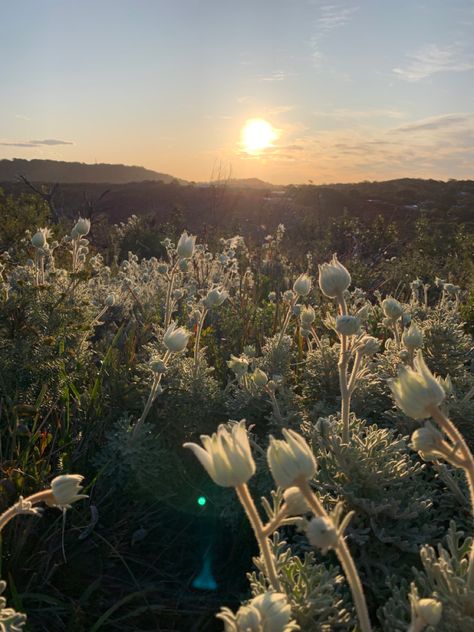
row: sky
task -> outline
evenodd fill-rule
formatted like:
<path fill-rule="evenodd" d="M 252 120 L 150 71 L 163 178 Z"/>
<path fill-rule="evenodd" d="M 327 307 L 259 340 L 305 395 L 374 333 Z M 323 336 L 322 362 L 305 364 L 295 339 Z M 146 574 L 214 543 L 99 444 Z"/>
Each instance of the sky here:
<path fill-rule="evenodd" d="M 359 0 L 85 0 L 0 0 L 0 158 L 44 158 L 91 163 L 100 162 L 140 165 L 188 180 L 201 181 L 231 176 L 235 178 L 257 177 L 276 184 L 350 182 L 408 177 L 474 179 L 474 0 Z M 259 152 L 249 153 L 241 141 L 242 128 L 249 119 L 264 119 L 273 127 L 272 142 Z"/>

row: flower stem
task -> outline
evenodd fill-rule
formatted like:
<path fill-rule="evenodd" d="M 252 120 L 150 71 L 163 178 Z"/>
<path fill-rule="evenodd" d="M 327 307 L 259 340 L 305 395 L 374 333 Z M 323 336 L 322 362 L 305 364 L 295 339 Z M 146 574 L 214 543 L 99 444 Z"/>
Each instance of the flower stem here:
<path fill-rule="evenodd" d="M 465 441 L 463 436 L 452 421 L 446 417 L 442 411 L 438 407 L 433 405 L 429 409 L 430 414 L 453 443 L 463 462 L 462 469 L 463 467 L 468 483 L 472 513 L 474 519 L 474 457 Z M 471 548 L 467 576 L 467 584 L 469 589 L 474 591 L 474 540 Z"/>
<path fill-rule="evenodd" d="M 347 336 L 343 334 L 339 334 L 340 340 L 340 352 L 338 366 L 340 390 L 341 392 L 341 408 L 342 430 L 342 442 L 348 444 L 350 441 L 349 419 L 350 415 L 350 393 L 348 385 L 348 380 L 347 371 L 349 358 Z M 339 310 L 341 315 L 347 315 L 347 305 L 344 296 L 341 294 L 337 299 Z"/>
<path fill-rule="evenodd" d="M 348 547 L 345 541 L 343 534 L 339 534 L 338 541 L 335 551 L 343 569 L 350 587 L 362 632 L 371 632 L 371 625 L 362 585 L 355 565 Z M 318 517 L 323 517 L 331 521 L 330 517 L 317 497 L 312 490 L 307 480 L 302 477 L 294 482 L 299 488 L 314 514 Z"/>
<path fill-rule="evenodd" d="M 203 327 L 206 316 L 208 312 L 208 309 L 203 309 L 197 328 L 195 340 L 194 351 L 194 376 L 196 376 L 197 372 L 199 358 L 199 354 L 200 340 Z"/>
<path fill-rule="evenodd" d="M 276 568 L 273 554 L 271 550 L 269 541 L 265 534 L 263 526 L 260 518 L 247 485 L 245 483 L 235 488 L 239 499 L 246 513 L 255 535 L 266 570 L 268 577 L 273 589 L 277 592 L 281 592 L 281 587 Z"/>

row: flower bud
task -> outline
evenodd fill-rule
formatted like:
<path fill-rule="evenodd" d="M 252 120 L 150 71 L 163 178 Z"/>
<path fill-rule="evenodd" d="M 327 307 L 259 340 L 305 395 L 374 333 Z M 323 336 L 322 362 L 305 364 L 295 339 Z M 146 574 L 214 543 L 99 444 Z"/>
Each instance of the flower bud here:
<path fill-rule="evenodd" d="M 256 467 L 251 453 L 248 436 L 244 419 L 238 423 L 232 425 L 230 431 L 227 425 L 221 424 L 212 436 L 201 435 L 202 447 L 194 443 L 185 443 L 183 447 L 190 448 L 206 470 L 209 475 L 216 484 L 226 487 L 236 487 L 247 482 L 251 476 L 255 473 Z"/>
<path fill-rule="evenodd" d="M 314 308 L 312 306 L 304 307 L 300 314 L 300 318 L 302 326 L 309 329 L 314 321 L 315 321 L 316 315 Z"/>
<path fill-rule="evenodd" d="M 196 236 L 188 235 L 187 231 L 184 231 L 181 236 L 178 242 L 177 247 L 177 252 L 178 256 L 182 259 L 190 259 L 193 255 L 195 247 Z"/>
<path fill-rule="evenodd" d="M 171 323 L 164 335 L 163 340 L 165 347 L 172 353 L 179 353 L 185 350 L 186 346 L 187 346 L 190 334 L 182 327 L 177 328 L 175 323 Z"/>
<path fill-rule="evenodd" d="M 157 374 L 162 374 L 166 372 L 166 365 L 163 360 L 159 359 L 159 360 L 152 361 L 150 364 L 150 367 L 153 372 Z"/>
<path fill-rule="evenodd" d="M 84 236 L 89 233 L 91 227 L 91 223 L 89 219 L 83 218 L 79 218 L 72 230 L 71 235 L 75 238 Z"/>
<path fill-rule="evenodd" d="M 351 282 L 351 277 L 348 271 L 338 260 L 336 254 L 334 254 L 331 263 L 324 263 L 318 266 L 319 270 L 319 285 L 321 290 L 327 297 L 332 298 L 340 297 L 349 286 Z"/>
<path fill-rule="evenodd" d="M 157 270 L 159 274 L 166 274 L 168 271 L 168 264 L 164 263 L 159 263 L 157 267 Z"/>
<path fill-rule="evenodd" d="M 344 315 L 336 317 L 336 330 L 339 334 L 347 336 L 352 336 L 358 333 L 360 326 L 360 322 L 356 317 L 348 315 Z"/>
<path fill-rule="evenodd" d="M 436 626 L 440 622 L 442 614 L 442 603 L 436 599 L 430 598 L 424 598 L 415 602 L 414 607 L 416 616 L 426 625 Z"/>
<path fill-rule="evenodd" d="M 183 289 L 179 288 L 176 288 L 173 292 L 173 297 L 175 300 L 179 300 L 183 298 L 184 294 L 184 293 Z"/>
<path fill-rule="evenodd" d="M 277 297 L 276 292 L 272 291 L 268 293 L 268 300 L 271 302 L 275 302 Z"/>
<path fill-rule="evenodd" d="M 338 536 L 337 531 L 332 521 L 329 517 L 319 516 L 311 519 L 306 529 L 306 535 L 310 544 L 315 547 L 322 549 L 323 552 L 336 547 L 338 542 Z"/>
<path fill-rule="evenodd" d="M 414 361 L 414 370 L 410 367 L 401 367 L 397 378 L 388 381 L 396 403 L 403 411 L 406 415 L 415 419 L 424 419 L 431 416 L 429 409 L 432 406 L 438 406 L 445 398 L 445 391 L 433 375 L 424 361 L 421 351 L 419 349 Z"/>
<path fill-rule="evenodd" d="M 392 297 L 388 297 L 382 301 L 382 307 L 384 314 L 390 321 L 394 321 L 401 317 L 403 313 L 403 308 L 400 302 Z"/>
<path fill-rule="evenodd" d="M 361 350 L 363 354 L 367 356 L 371 356 L 379 352 L 380 348 L 380 343 L 375 337 L 367 335 L 362 338 L 361 345 Z"/>
<path fill-rule="evenodd" d="M 35 233 L 31 239 L 31 242 L 34 247 L 39 249 L 40 248 L 44 248 L 47 242 L 46 239 L 45 229 L 41 229 Z"/>
<path fill-rule="evenodd" d="M 312 479 L 316 471 L 316 461 L 313 453 L 310 447 L 306 442 L 303 437 L 291 430 L 283 429 L 283 434 L 286 440 L 277 440 L 270 436 L 270 444 L 267 451 L 267 459 L 274 479 L 277 485 L 283 489 L 294 486 L 296 481 L 301 478 L 307 480 Z"/>
<path fill-rule="evenodd" d="M 285 503 L 286 508 L 286 512 L 288 516 L 298 516 L 303 514 L 309 511 L 309 506 L 306 500 L 298 487 L 288 487 L 284 492 L 283 496 Z"/>
<path fill-rule="evenodd" d="M 178 263 L 179 270 L 184 273 L 188 271 L 189 267 L 189 262 L 187 259 L 183 258 L 181 258 Z"/>
<path fill-rule="evenodd" d="M 442 434 L 438 431 L 434 425 L 429 422 L 426 422 L 425 426 L 418 429 L 413 432 L 411 438 L 411 446 L 415 451 L 420 452 L 428 459 L 429 459 L 433 452 L 440 452 L 443 447 L 443 439 Z"/>
<path fill-rule="evenodd" d="M 306 274 L 301 274 L 294 283 L 293 288 L 294 292 L 300 296 L 306 296 L 310 293 L 312 285 L 311 277 Z"/>
<path fill-rule="evenodd" d="M 115 295 L 114 293 L 110 293 L 106 298 L 104 304 L 105 302 L 105 306 L 110 307 L 112 307 L 115 303 L 116 300 Z"/>
<path fill-rule="evenodd" d="M 296 296 L 293 290 L 288 290 L 283 293 L 283 299 L 288 302 L 292 302 L 295 298 Z"/>
<path fill-rule="evenodd" d="M 412 351 L 417 348 L 421 348 L 423 345 L 423 335 L 420 329 L 412 322 L 409 328 L 403 332 L 402 337 L 402 341 L 405 346 L 408 350 Z"/>
<path fill-rule="evenodd" d="M 256 368 L 252 375 L 252 378 L 257 387 L 261 388 L 265 387 L 268 382 L 268 377 L 265 372 L 258 368 Z"/>

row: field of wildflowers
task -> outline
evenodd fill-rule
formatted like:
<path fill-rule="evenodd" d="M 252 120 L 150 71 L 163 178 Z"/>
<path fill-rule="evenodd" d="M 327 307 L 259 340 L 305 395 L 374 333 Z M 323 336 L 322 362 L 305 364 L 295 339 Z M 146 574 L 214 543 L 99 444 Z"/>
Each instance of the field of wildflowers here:
<path fill-rule="evenodd" d="M 108 264 L 89 241 L 91 222 L 80 217 L 63 235 L 42 227 L 27 235 L 18 250 L 0 252 L 0 428 L 2 539 L 0 628 L 7 630 L 149 630 L 252 632 L 331 631 L 474 632 L 474 458 L 474 347 L 461 318 L 464 289 L 441 278 L 411 278 L 387 295 L 380 289 L 368 293 L 352 284 L 350 261 L 319 261 L 316 252 L 306 256 L 304 270 L 284 256 L 284 226 L 251 250 L 240 235 L 222 239 L 213 250 L 186 232 L 163 241 L 165 257 L 145 259 L 131 253 Z"/>

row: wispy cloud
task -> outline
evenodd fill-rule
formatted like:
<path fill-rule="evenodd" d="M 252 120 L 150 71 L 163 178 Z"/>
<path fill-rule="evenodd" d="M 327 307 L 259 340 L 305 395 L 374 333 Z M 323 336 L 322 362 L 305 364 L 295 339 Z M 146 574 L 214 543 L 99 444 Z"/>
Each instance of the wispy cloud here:
<path fill-rule="evenodd" d="M 317 20 L 317 25 L 320 34 L 328 32 L 346 25 L 355 13 L 359 10 L 358 6 L 351 7 L 343 6 L 336 4 L 321 5 L 320 12 L 320 16 Z"/>
<path fill-rule="evenodd" d="M 32 147 L 47 146 L 70 145 L 74 145 L 73 141 L 69 141 L 58 139 L 45 139 L 41 140 L 20 141 L 18 142 L 12 141 L 8 142 L 0 142 L 0 146 L 23 147 Z"/>
<path fill-rule="evenodd" d="M 403 66 L 394 68 L 393 71 L 399 77 L 407 81 L 414 82 L 419 81 L 436 73 L 441 72 L 463 72 L 474 68 L 474 58 L 458 45 L 452 45 L 447 47 L 441 48 L 435 44 L 429 44 L 420 48 L 416 51 L 407 55 L 407 62 Z"/>
<path fill-rule="evenodd" d="M 29 121 L 31 120 L 28 116 L 21 114 L 15 114 L 15 118 L 20 120 Z"/>
<path fill-rule="evenodd" d="M 355 13 L 359 12 L 360 6 L 350 6 L 340 3 L 326 4 L 319 7 L 319 14 L 316 20 L 314 33 L 310 39 L 309 45 L 312 50 L 312 56 L 314 64 L 319 67 L 323 64 L 324 56 L 320 49 L 321 43 L 331 32 L 348 24 L 351 20 Z M 310 4 L 316 4 L 314 1 Z"/>
<path fill-rule="evenodd" d="M 450 114 L 431 117 L 397 127 L 394 131 L 400 133 L 415 132 L 429 130 L 441 130 L 455 127 L 468 125 L 474 123 L 474 114 L 470 113 L 465 114 L 461 113 L 459 114 Z"/>
<path fill-rule="evenodd" d="M 267 75 L 262 75 L 259 77 L 260 81 L 269 82 L 278 82 L 286 80 L 289 76 L 292 76 L 290 74 L 280 70 L 281 71 L 275 71 Z"/>

